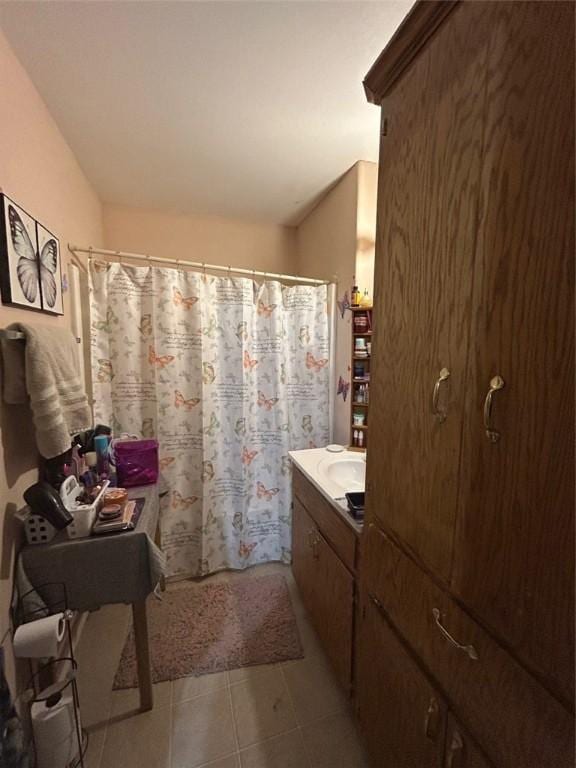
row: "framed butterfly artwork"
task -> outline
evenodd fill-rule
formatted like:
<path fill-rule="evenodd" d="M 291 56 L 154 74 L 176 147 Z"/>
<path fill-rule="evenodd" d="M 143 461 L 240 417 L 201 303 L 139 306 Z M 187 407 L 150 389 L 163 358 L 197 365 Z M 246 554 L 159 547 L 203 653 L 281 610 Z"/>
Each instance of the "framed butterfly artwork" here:
<path fill-rule="evenodd" d="M 0 197 L 1 210 L 0 243 L 0 289 L 3 303 L 15 306 L 62 315 L 63 311 L 60 247 L 58 238 L 32 217 L 22 208 L 3 193 Z"/>

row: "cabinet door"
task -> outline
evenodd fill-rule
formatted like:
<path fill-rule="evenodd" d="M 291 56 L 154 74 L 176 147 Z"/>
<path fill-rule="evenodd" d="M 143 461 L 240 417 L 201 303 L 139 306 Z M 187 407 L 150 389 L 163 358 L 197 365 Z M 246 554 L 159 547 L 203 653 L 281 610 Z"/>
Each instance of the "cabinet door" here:
<path fill-rule="evenodd" d="M 438 768 L 443 764 L 446 706 L 444 701 L 425 676 L 367 593 L 363 593 L 357 639 L 356 674 L 357 715 L 375 768 Z"/>
<path fill-rule="evenodd" d="M 338 679 L 342 686 L 349 692 L 351 686 L 352 666 L 352 641 L 354 606 L 354 578 L 336 555 L 324 538 L 319 533 L 314 546 L 316 560 L 314 574 L 317 593 L 313 622 Z"/>
<path fill-rule="evenodd" d="M 476 261 L 475 296 L 463 441 L 460 509 L 454 560 L 454 590 L 477 616 L 566 701 L 572 698 L 574 640 L 574 22 L 574 3 L 557 2 L 491 2 L 490 58 L 487 97 L 481 220 Z M 506 385 L 493 396 L 492 425 L 501 435 L 497 443 L 488 440 L 483 421 L 483 410 L 490 380 L 500 374 Z"/>
<path fill-rule="evenodd" d="M 314 573 L 315 568 L 313 556 L 312 543 L 313 539 L 318 533 L 315 525 L 300 502 L 295 497 L 293 507 L 292 530 L 292 569 L 294 577 L 299 589 L 302 600 L 309 614 L 313 613 L 315 605 L 315 589 L 316 581 Z"/>
<path fill-rule="evenodd" d="M 444 768 L 493 768 L 486 759 L 479 749 L 458 723 L 450 712 L 448 718 L 448 724 L 446 734 L 446 747 Z"/>
<path fill-rule="evenodd" d="M 489 4 L 473 3 L 457 7 L 384 102 L 379 177 L 371 399 L 371 435 L 378 435 L 377 445 L 373 440 L 367 459 L 368 517 L 377 516 L 384 527 L 396 534 L 426 566 L 447 581 L 450 573 L 457 498 L 457 482 L 471 298 L 480 169 L 487 35 L 484 21 Z M 445 367 L 451 375 L 439 385 L 436 417 L 431 410 L 434 385 Z"/>
<path fill-rule="evenodd" d="M 346 691 L 350 692 L 352 668 L 352 642 L 354 603 L 354 578 L 322 536 L 313 521 L 299 501 L 295 499 L 293 519 L 293 573 L 309 616 L 339 681 Z"/>

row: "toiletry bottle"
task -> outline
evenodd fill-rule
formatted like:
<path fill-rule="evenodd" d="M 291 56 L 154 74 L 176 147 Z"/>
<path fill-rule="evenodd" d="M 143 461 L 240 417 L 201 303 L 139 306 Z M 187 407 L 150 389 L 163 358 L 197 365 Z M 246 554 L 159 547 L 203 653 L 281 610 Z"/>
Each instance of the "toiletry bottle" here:
<path fill-rule="evenodd" d="M 356 278 L 354 275 L 353 280 L 353 285 L 351 293 L 351 307 L 359 307 L 360 293 L 358 287 L 356 284 Z"/>
<path fill-rule="evenodd" d="M 358 441 L 358 447 L 363 447 L 364 438 L 364 434 L 362 430 L 359 430 Z"/>

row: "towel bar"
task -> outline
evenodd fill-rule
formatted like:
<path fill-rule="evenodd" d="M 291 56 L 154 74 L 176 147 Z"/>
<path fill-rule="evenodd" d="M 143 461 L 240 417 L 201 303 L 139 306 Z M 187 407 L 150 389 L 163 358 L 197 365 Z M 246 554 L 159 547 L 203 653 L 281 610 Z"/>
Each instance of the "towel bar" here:
<path fill-rule="evenodd" d="M 25 340 L 25 335 L 23 332 L 6 329 L 0 329 L 0 337 L 10 340 Z M 81 337 L 75 337 L 76 343 L 81 343 Z"/>

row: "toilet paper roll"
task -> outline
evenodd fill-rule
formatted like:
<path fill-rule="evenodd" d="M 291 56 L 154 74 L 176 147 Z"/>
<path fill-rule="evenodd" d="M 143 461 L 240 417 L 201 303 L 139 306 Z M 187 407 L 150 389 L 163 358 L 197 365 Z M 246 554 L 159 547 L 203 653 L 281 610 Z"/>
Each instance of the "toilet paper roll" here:
<path fill-rule="evenodd" d="M 64 635 L 65 629 L 65 618 L 62 612 L 21 625 L 17 628 L 14 635 L 13 645 L 15 656 L 21 658 L 50 658 L 56 656 L 58 651 L 58 646 Z"/>
<path fill-rule="evenodd" d="M 74 707 L 71 690 L 67 690 L 53 706 L 49 707 L 46 702 L 34 702 L 31 708 L 31 719 L 37 758 L 37 768 L 66 768 L 78 755 L 78 744 L 74 714 Z M 45 691 L 39 696 L 44 699 Z"/>

